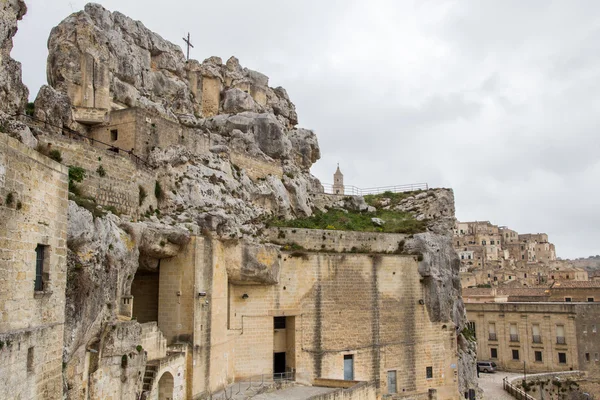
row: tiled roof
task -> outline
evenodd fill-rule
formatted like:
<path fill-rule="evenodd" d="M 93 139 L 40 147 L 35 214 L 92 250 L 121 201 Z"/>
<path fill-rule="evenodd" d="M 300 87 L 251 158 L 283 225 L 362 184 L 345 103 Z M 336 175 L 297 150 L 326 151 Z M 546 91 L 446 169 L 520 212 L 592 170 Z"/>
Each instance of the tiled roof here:
<path fill-rule="evenodd" d="M 492 296 L 492 289 L 490 288 L 463 288 L 462 291 L 462 297 L 479 296 Z"/>
<path fill-rule="evenodd" d="M 550 290 L 546 287 L 536 287 L 534 288 L 504 288 L 498 289 L 498 294 L 508 296 L 518 296 L 539 297 L 548 296 L 547 290 Z"/>
<path fill-rule="evenodd" d="M 600 288 L 600 281 L 561 281 L 559 282 L 555 282 L 552 286 L 553 289 L 568 288 Z"/>

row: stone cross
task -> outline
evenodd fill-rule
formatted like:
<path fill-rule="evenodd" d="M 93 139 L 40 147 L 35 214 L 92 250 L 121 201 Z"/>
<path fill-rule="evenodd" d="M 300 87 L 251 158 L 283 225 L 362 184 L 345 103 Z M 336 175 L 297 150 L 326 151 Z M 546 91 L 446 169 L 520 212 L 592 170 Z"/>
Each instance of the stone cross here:
<path fill-rule="evenodd" d="M 183 39 L 187 46 L 187 60 L 189 60 L 189 57 L 190 47 L 193 48 L 195 47 L 191 44 L 190 37 L 190 33 L 188 32 L 187 38 L 184 37 Z"/>

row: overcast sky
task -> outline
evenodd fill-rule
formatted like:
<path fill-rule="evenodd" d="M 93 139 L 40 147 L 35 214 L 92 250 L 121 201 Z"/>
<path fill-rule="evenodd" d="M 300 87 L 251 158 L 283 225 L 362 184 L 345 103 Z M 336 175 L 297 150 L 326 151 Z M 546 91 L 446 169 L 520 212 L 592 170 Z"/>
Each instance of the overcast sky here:
<path fill-rule="evenodd" d="M 486 220 L 524 232 L 546 232 L 557 247 L 558 257 L 571 258 L 600 254 L 600 135 L 600 1 L 501 0 L 444 1 L 350 0 L 225 0 L 209 2 L 193 0 L 100 0 L 106 8 L 126 14 L 172 42 L 182 44 L 181 38 L 189 31 L 195 46 L 190 56 L 199 60 L 215 55 L 226 59 L 235 54 L 243 66 L 268 74 L 271 87 L 284 86 L 297 108 L 301 127 L 312 128 L 318 135 L 323 157 L 311 170 L 321 181 L 330 183 L 338 161 L 349 185 L 367 187 L 426 182 L 432 187 L 454 188 L 458 220 Z M 23 63 L 24 82 L 29 86 L 31 101 L 46 81 L 46 42 L 51 28 L 87 2 L 77 0 L 26 0 L 29 10 L 19 27 L 12 56 Z"/>

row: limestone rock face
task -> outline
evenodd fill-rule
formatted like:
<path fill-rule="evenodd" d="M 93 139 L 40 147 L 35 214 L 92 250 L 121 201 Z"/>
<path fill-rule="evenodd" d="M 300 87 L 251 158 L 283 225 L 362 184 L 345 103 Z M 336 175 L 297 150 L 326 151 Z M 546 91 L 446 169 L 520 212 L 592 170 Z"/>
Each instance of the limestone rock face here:
<path fill-rule="evenodd" d="M 281 264 L 281 255 L 278 246 L 267 244 L 259 244 L 245 243 L 242 247 L 242 252 L 241 263 L 228 263 L 227 268 L 228 280 L 234 284 L 247 285 L 271 285 L 279 283 Z"/>
<path fill-rule="evenodd" d="M 223 108 L 223 112 L 234 114 L 246 111 L 250 111 L 253 112 L 258 111 L 260 107 L 256 104 L 251 95 L 237 88 L 233 88 L 226 91 L 225 92 Z"/>
<path fill-rule="evenodd" d="M 36 148 L 38 141 L 33 134 L 31 130 L 26 124 L 19 121 L 13 116 L 0 111 L 0 132 L 6 133 L 10 136 L 15 138 L 27 146 L 31 148 Z"/>
<path fill-rule="evenodd" d="M 304 169 L 307 170 L 321 157 L 320 150 L 316 136 L 313 131 L 305 129 L 295 129 L 290 132 L 290 139 L 292 147 L 293 156 L 296 163 Z"/>
<path fill-rule="evenodd" d="M 418 220 L 422 220 L 426 219 L 432 221 L 429 225 L 429 230 L 442 235 L 452 235 L 452 230 L 455 224 L 455 211 L 453 190 L 449 189 L 433 189 L 407 198 L 401 201 L 394 209 L 399 211 L 412 212 Z"/>
<path fill-rule="evenodd" d="M 11 58 L 10 54 L 13 47 L 13 43 L 12 39 L 17 31 L 17 21 L 21 20 L 27 11 L 27 8 L 24 1 L 20 0 L 4 0 L 0 9 L 0 110 L 10 114 L 23 113 L 28 97 L 28 89 L 22 82 L 21 64 Z"/>
<path fill-rule="evenodd" d="M 85 131 L 72 119 L 72 107 L 71 102 L 68 96 L 47 85 L 43 85 L 40 89 L 36 97 L 34 104 L 34 117 L 38 120 L 46 123 L 45 129 L 56 134 L 61 134 L 62 126 L 80 131 Z"/>
<path fill-rule="evenodd" d="M 459 274 L 460 261 L 452 245 L 452 235 L 445 235 L 438 232 L 427 232 L 419 234 L 415 234 L 412 238 L 406 239 L 404 246 L 404 252 L 420 255 L 422 259 L 419 263 L 419 270 L 425 290 L 425 303 L 431 320 L 438 322 L 451 322 L 456 330 L 459 343 L 459 362 L 462 368 L 459 368 L 459 392 L 465 392 L 472 387 L 479 391 L 475 376 L 476 355 L 475 344 L 466 339 L 462 332 L 466 324 L 466 313 L 461 296 L 461 286 Z"/>
<path fill-rule="evenodd" d="M 140 326 L 135 322 L 128 322 L 124 328 L 118 318 L 119 298 L 130 295 L 131 285 L 137 270 L 161 258 L 171 257 L 179 253 L 181 247 L 189 241 L 189 232 L 184 230 L 158 223 L 129 223 L 112 214 L 94 218 L 91 212 L 78 206 L 75 202 L 69 201 L 68 217 L 67 256 L 68 273 L 67 282 L 64 359 L 66 363 L 66 378 L 70 386 L 69 395 L 73 398 L 77 398 L 82 386 L 81 371 L 87 348 L 102 349 L 104 359 L 100 360 L 100 367 L 111 368 L 110 356 L 113 352 L 118 362 L 125 349 L 121 348 L 115 350 L 115 346 L 126 346 L 129 351 L 136 355 L 135 347 L 140 341 Z M 129 332 L 125 336 L 131 338 L 131 343 L 115 343 L 112 329 Z M 131 378 L 138 378 L 137 371 L 144 369 L 145 361 L 141 358 L 131 362 L 136 369 Z"/>
<path fill-rule="evenodd" d="M 72 98 L 74 105 L 101 108 L 141 107 L 154 110 L 174 118 L 180 114 L 210 117 L 220 113 L 236 113 L 251 111 L 272 113 L 286 126 L 294 126 L 298 123 L 295 108 L 284 89 L 280 88 L 273 89 L 268 86 L 268 77 L 258 72 L 242 67 L 234 56 L 224 65 L 219 57 L 211 57 L 201 63 L 194 60 L 186 61 L 181 48 L 147 29 L 141 22 L 133 20 L 118 12 L 111 12 L 97 4 L 89 3 L 84 10 L 68 17 L 52 30 L 49 40 L 48 75 L 49 85 Z M 219 97 L 224 88 L 224 98 Z"/>

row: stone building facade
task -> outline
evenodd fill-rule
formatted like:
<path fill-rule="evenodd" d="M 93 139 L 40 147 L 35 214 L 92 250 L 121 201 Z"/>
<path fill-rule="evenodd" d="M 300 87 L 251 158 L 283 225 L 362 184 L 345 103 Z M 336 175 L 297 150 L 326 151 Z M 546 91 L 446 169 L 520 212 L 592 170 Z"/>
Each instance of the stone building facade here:
<path fill-rule="evenodd" d="M 555 245 L 548 241 L 548 235 L 543 233 L 531 234 L 519 234 L 515 231 L 506 227 L 493 225 L 488 221 L 476 221 L 474 222 L 457 222 L 454 231 L 454 246 L 461 260 L 461 278 L 462 286 L 466 288 L 480 286 L 517 286 L 528 287 L 549 284 L 560 281 L 588 281 L 587 270 L 574 266 L 570 261 L 557 260 Z"/>
<path fill-rule="evenodd" d="M 67 168 L 4 134 L 0 134 L 0 267 L 2 273 L 0 277 L 0 399 L 57 399 L 62 397 L 62 357 L 65 310 L 67 203 Z"/>
<path fill-rule="evenodd" d="M 190 340 L 187 365 L 195 366 L 188 370 L 187 393 L 192 398 L 216 392 L 229 383 L 262 375 L 293 373 L 297 382 L 311 384 L 320 379 L 354 380 L 374 383 L 377 393 L 390 394 L 390 398 L 410 398 L 430 395 L 438 399 L 457 399 L 457 340 L 455 326 L 450 322 L 433 322 L 423 302 L 425 295 L 415 256 L 340 253 L 282 252 L 279 259 L 276 250 L 243 243 L 229 243 L 195 236 L 180 256 L 163 261 L 157 274 L 136 275 L 132 285 L 133 317 L 145 324 L 154 318 L 169 347 Z"/>
<path fill-rule="evenodd" d="M 598 331 L 600 324 L 600 303 L 530 302 L 505 302 L 503 303 L 466 303 L 467 315 L 476 333 L 478 359 L 495 361 L 501 370 L 519 372 L 525 367 L 528 373 L 557 371 L 584 370 L 597 374 L 600 363 L 600 339 Z"/>

